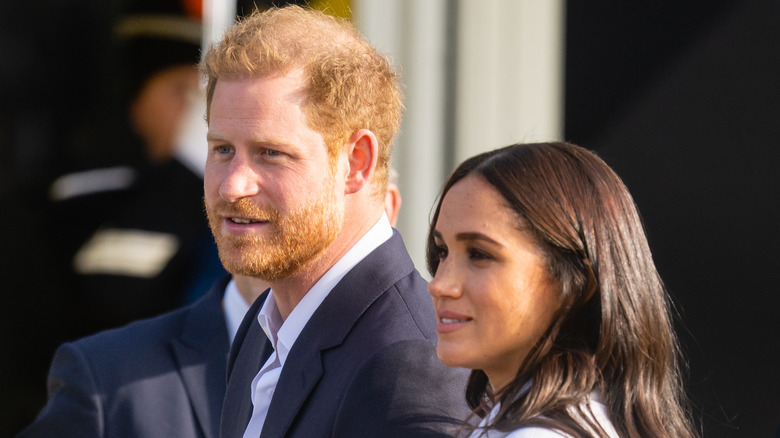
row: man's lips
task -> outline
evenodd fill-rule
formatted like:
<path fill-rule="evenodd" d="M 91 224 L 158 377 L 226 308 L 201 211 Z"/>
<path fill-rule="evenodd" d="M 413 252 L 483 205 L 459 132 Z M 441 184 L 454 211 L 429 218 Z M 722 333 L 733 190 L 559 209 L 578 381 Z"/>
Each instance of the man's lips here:
<path fill-rule="evenodd" d="M 269 220 L 265 219 L 254 218 L 243 216 L 236 216 L 224 215 L 224 229 L 227 233 L 234 234 L 240 234 L 255 233 L 263 229 L 271 223 Z"/>
<path fill-rule="evenodd" d="M 238 217 L 229 217 L 228 220 L 236 224 L 246 225 L 249 224 L 259 223 L 263 223 L 267 222 L 267 220 L 255 219 L 244 218 Z"/>

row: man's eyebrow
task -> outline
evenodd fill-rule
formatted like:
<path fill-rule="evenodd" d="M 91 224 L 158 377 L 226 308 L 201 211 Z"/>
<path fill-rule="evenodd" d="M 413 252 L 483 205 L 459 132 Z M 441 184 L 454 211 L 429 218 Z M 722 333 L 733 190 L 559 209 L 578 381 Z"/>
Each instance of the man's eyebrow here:
<path fill-rule="evenodd" d="M 224 138 L 223 138 L 217 134 L 216 134 L 209 132 L 208 132 L 206 136 L 207 141 L 224 141 Z"/>
<path fill-rule="evenodd" d="M 281 139 L 273 138 L 267 138 L 263 139 L 257 138 L 259 139 L 252 139 L 249 143 L 253 145 L 281 146 L 289 146 L 290 144 Z M 212 133 L 207 133 L 206 137 L 207 141 L 216 142 L 230 142 L 218 134 Z"/>

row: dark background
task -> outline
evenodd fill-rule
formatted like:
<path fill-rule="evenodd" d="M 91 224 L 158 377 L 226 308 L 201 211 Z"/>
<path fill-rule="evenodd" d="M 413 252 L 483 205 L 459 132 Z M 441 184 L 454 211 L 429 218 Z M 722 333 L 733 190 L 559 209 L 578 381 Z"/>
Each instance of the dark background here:
<path fill-rule="evenodd" d="M 772 437 L 780 424 L 780 268 L 780 231 L 780 28 L 780 2 L 767 0 L 638 2 L 613 0 L 567 2 L 566 96 L 565 133 L 567 140 L 594 149 L 620 174 L 634 196 L 644 220 L 657 265 L 682 317 L 678 329 L 689 362 L 688 385 L 696 416 L 703 420 L 703 437 Z"/>

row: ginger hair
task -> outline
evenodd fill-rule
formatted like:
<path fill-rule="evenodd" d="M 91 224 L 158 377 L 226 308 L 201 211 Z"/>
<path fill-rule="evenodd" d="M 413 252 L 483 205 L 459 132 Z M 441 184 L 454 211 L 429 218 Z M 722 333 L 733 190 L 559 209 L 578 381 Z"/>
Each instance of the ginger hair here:
<path fill-rule="evenodd" d="M 377 164 L 373 179 L 375 195 L 383 200 L 388 177 L 393 138 L 399 130 L 403 105 L 398 77 L 389 60 L 370 45 L 350 22 L 314 10 L 293 5 L 281 8 L 272 8 L 262 12 L 256 11 L 227 30 L 222 39 L 210 47 L 201 64 L 201 71 L 207 78 L 207 103 L 206 122 L 210 121 L 210 109 L 214 91 L 219 80 L 238 80 L 276 74 L 285 75 L 299 68 L 303 72 L 307 98 L 303 104 L 309 126 L 322 134 L 331 158 L 335 157 L 354 132 L 360 129 L 368 129 L 374 133 L 379 143 Z"/>

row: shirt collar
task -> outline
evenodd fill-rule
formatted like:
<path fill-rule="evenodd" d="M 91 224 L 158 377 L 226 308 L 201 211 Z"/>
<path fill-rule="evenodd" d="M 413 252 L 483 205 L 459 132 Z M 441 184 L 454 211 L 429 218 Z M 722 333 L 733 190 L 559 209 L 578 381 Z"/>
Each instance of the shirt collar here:
<path fill-rule="evenodd" d="M 386 214 L 384 212 L 378 222 L 317 281 L 292 311 L 286 320 L 282 321 L 272 290 L 271 290 L 258 315 L 258 321 L 266 334 L 283 365 L 292 346 L 313 314 L 330 292 L 349 271 L 376 248 L 392 237 L 393 231 Z"/>
<path fill-rule="evenodd" d="M 226 287 L 226 288 L 223 300 L 226 323 L 229 338 L 231 345 L 240 324 L 249 308 L 249 304 L 244 299 L 240 293 L 234 280 L 232 278 Z"/>

